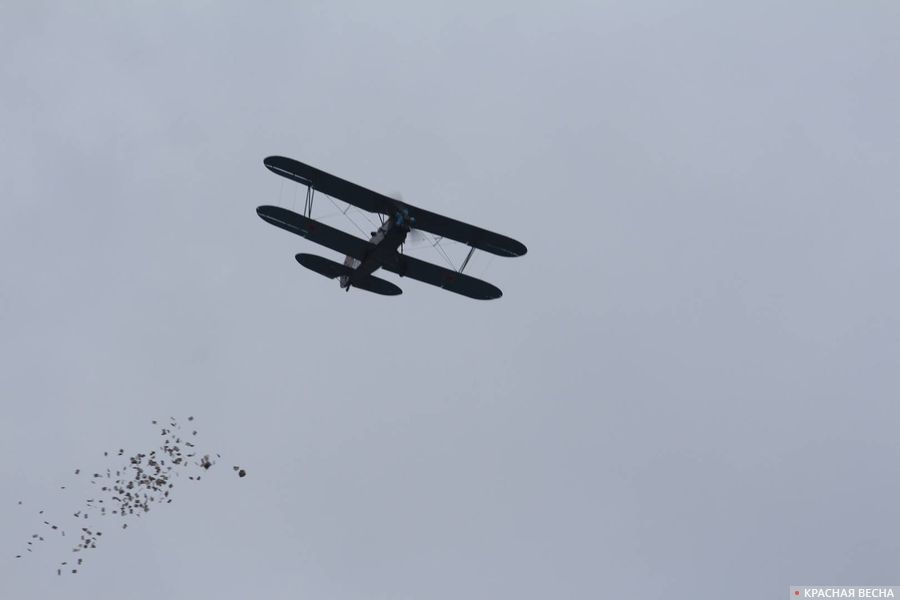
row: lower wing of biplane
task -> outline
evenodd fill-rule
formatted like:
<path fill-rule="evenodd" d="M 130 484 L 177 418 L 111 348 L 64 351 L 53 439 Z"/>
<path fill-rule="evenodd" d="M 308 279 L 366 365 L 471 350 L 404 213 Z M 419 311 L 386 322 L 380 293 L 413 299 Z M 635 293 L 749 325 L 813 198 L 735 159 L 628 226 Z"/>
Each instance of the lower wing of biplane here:
<path fill-rule="evenodd" d="M 390 282 L 374 277 L 371 273 L 379 268 L 414 279 L 472 298 L 485 300 L 498 298 L 503 294 L 496 286 L 462 273 L 476 248 L 501 256 L 521 256 L 527 251 L 524 245 L 513 239 L 418 208 L 346 181 L 294 160 L 281 157 L 269 157 L 264 161 L 269 170 L 307 186 L 307 197 L 303 215 L 275 206 L 259 206 L 257 214 L 267 222 L 345 255 L 344 265 L 311 254 L 298 254 L 296 258 L 300 264 L 324 276 L 340 280 L 346 289 L 352 286 L 383 295 L 398 295 L 402 290 Z M 311 218 L 313 198 L 316 191 L 340 200 L 364 210 L 382 215 L 383 225 L 368 242 Z M 423 261 L 402 253 L 402 245 L 407 233 L 412 227 L 469 245 L 471 249 L 458 272 Z"/>

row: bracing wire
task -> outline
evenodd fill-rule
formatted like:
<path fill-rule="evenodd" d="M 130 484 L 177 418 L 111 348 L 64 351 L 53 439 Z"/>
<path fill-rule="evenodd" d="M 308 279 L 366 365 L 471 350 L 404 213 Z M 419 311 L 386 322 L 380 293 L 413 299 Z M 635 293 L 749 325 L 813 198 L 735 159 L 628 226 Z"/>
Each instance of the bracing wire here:
<path fill-rule="evenodd" d="M 417 230 L 425 239 L 425 243 L 423 244 L 408 247 L 407 250 L 413 250 L 425 248 L 427 246 L 433 248 L 453 270 L 458 270 L 442 246 L 440 245 L 444 238 L 433 236 L 427 232 L 422 230 Z"/>
<path fill-rule="evenodd" d="M 367 233 L 360 226 L 357 222 L 352 219 L 348 213 L 352 205 L 347 203 L 347 209 L 342 209 L 335 201 L 332 197 L 327 195 L 326 196 L 338 212 L 321 217 L 320 219 L 330 218 L 342 214 L 364 237 L 368 237 Z M 433 244 L 429 239 L 427 242 L 443 259 L 454 271 L 458 270 L 444 248 L 440 245 L 444 237 L 435 237 Z M 372 220 L 361 210 L 357 210 L 363 216 L 369 224 L 376 228 L 378 228 Z M 409 248 L 409 249 L 424 248 L 424 245 Z M 418 230 L 426 236 L 431 235 L 426 232 Z M 283 182 L 282 184 L 282 193 L 283 191 Z"/>
<path fill-rule="evenodd" d="M 435 246 L 439 251 L 450 266 L 454 271 L 458 271 L 454 264 L 444 249 L 440 245 L 440 240 Z"/>
<path fill-rule="evenodd" d="M 365 212 L 360 209 L 357 209 L 357 213 L 358 212 L 366 219 L 369 224 L 377 230 L 379 228 L 368 216 Z"/>
<path fill-rule="evenodd" d="M 364 237 L 369 237 L 366 233 L 347 213 L 347 211 L 341 211 L 341 209 L 334 200 L 334 199 L 329 196 L 326 196 L 331 202 L 337 210 L 342 212 L 344 215 L 356 228 Z M 348 208 L 350 206 L 348 202 Z"/>
<path fill-rule="evenodd" d="M 317 219 L 319 221 L 324 221 L 331 218 L 345 214 L 342 212 L 344 211 L 338 211 L 336 212 L 332 212 L 322 216 L 318 216 Z"/>

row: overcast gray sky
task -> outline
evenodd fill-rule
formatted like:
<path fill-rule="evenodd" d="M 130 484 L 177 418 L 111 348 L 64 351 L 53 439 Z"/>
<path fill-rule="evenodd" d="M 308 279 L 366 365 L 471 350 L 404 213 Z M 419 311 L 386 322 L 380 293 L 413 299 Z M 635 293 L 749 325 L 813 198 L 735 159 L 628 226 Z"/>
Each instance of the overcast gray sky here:
<path fill-rule="evenodd" d="M 791 583 L 896 584 L 900 581 L 900 442 L 896 435 L 900 396 L 900 202 L 900 4 L 894 1 L 614 2 L 98 3 L 11 1 L 0 3 L 0 479 L 0 594 L 4 598 L 423 598 L 778 597 Z M 294 263 L 295 252 L 333 253 L 260 221 L 257 204 L 302 205 L 302 190 L 265 170 L 262 158 L 283 154 L 420 206 L 515 237 L 530 248 L 524 258 L 491 260 L 477 253 L 469 271 L 498 285 L 506 295 L 496 302 L 477 302 L 388 274 L 405 292 L 397 298 L 350 292 Z M 204 444 L 249 471 L 244 480 L 222 467 L 126 531 L 111 530 L 77 577 L 55 577 L 59 548 L 14 560 L 35 527 L 37 505 L 64 514 L 89 492 L 70 475 L 75 467 L 94 469 L 108 448 L 148 449 L 155 440 L 151 418 L 196 415 Z"/>

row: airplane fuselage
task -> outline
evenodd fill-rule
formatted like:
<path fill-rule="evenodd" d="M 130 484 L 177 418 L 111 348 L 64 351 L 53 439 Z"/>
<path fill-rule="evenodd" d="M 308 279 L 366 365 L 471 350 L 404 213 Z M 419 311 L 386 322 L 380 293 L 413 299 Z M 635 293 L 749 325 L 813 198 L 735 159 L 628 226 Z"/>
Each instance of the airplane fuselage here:
<path fill-rule="evenodd" d="M 395 218 L 385 221 L 372 235 L 369 241 L 375 246 L 361 261 L 349 256 L 345 256 L 344 265 L 353 269 L 351 275 L 340 276 L 340 286 L 348 290 L 354 283 L 357 277 L 367 277 L 380 268 L 387 262 L 395 262 L 394 258 L 398 252 L 398 248 L 404 243 L 410 228 L 399 213 Z"/>

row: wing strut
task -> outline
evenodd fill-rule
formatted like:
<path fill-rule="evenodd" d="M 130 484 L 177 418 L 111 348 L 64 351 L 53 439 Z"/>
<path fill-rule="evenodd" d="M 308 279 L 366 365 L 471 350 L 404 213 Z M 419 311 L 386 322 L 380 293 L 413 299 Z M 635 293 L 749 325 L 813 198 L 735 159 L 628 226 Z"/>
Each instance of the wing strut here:
<path fill-rule="evenodd" d="M 314 194 L 314 189 L 311 185 L 307 185 L 307 190 L 303 216 L 310 218 L 312 218 L 312 210 Z"/>
<path fill-rule="evenodd" d="M 475 250 L 475 246 L 471 247 L 470 246 L 470 251 L 469 251 L 458 272 L 463 274 L 464 269 L 469 261 Z"/>

